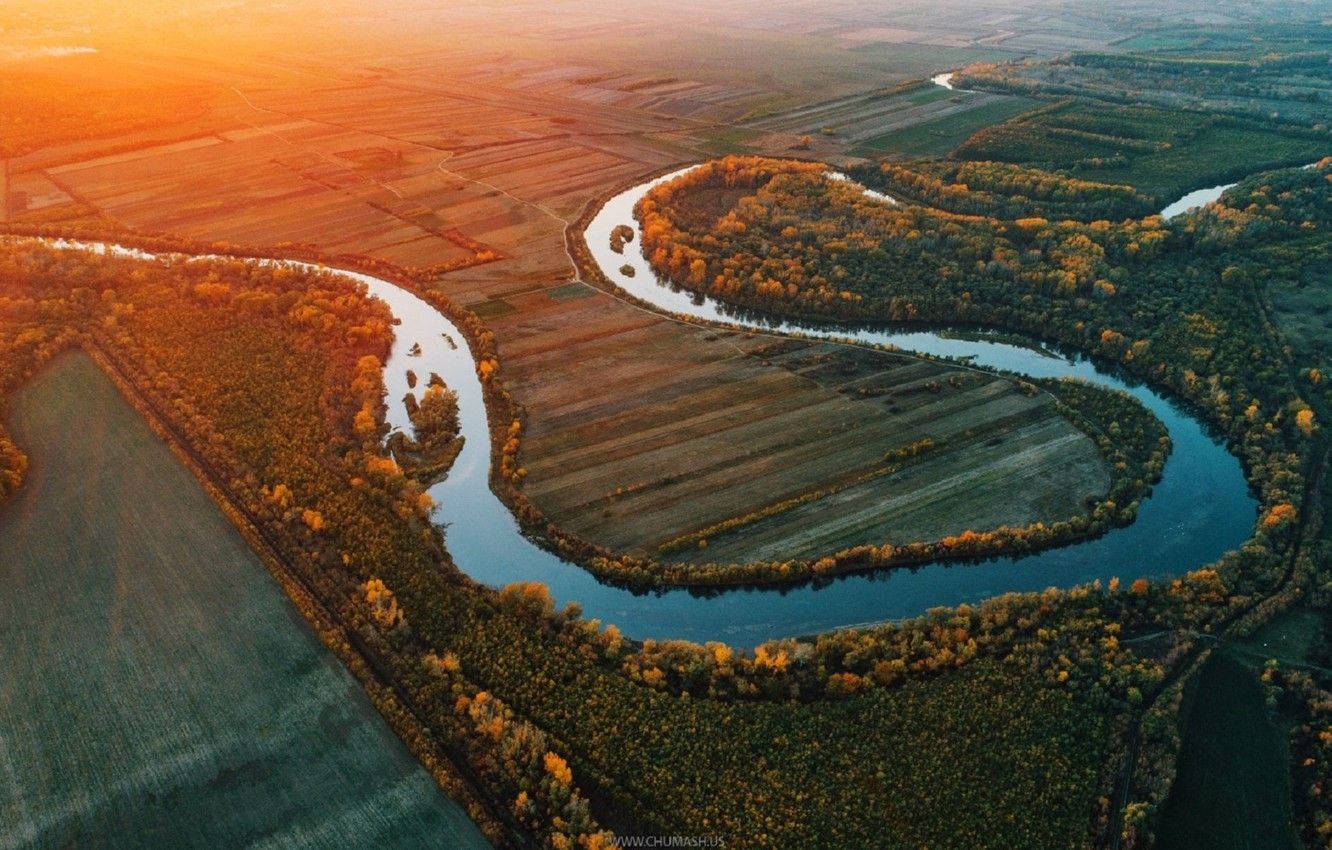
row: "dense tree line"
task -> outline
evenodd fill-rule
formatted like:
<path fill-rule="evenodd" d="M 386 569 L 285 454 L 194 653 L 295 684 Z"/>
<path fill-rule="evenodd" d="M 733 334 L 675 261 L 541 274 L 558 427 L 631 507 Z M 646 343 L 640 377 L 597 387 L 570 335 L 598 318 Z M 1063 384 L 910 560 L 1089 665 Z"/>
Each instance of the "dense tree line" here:
<path fill-rule="evenodd" d="M 1308 672 L 1282 668 L 1278 662 L 1270 660 L 1261 674 L 1270 710 L 1288 720 L 1295 824 L 1306 847 L 1332 847 L 1332 694 Z"/>
<path fill-rule="evenodd" d="M 27 469 L 27 458 L 7 436 L 0 434 L 0 501 L 6 499 L 16 491 L 21 484 Z"/>
<path fill-rule="evenodd" d="M 1146 215 L 1155 208 L 1155 199 L 1127 185 L 1099 182 L 1007 162 L 970 160 L 962 161 L 941 160 L 918 162 L 907 165 L 889 162 L 853 170 L 851 176 L 867 187 L 895 197 L 956 213 L 1014 219 L 1036 216 L 1050 218 L 1120 219 Z"/>

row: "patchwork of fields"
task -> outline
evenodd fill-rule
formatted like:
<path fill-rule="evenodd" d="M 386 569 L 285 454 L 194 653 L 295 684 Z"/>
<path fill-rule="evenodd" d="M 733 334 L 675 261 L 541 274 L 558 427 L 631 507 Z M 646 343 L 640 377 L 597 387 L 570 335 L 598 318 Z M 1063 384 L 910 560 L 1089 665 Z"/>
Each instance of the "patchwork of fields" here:
<path fill-rule="evenodd" d="M 596 290 L 557 288 L 506 299 L 514 311 L 490 321 L 503 341 L 510 384 L 529 410 L 526 492 L 561 525 L 598 543 L 648 552 L 683 535 L 801 496 L 803 504 L 679 554 L 682 559 L 729 561 L 819 555 L 854 543 L 927 540 L 966 530 L 1066 517 L 1080 511 L 1084 497 L 1103 495 L 1110 479 L 1093 442 L 1052 410 L 1048 397 L 1028 398 L 1007 380 L 896 354 L 867 352 L 828 344 L 776 344 L 764 337 L 681 325 L 614 300 Z M 887 461 L 884 457 L 926 438 L 936 447 L 908 461 Z"/>
<path fill-rule="evenodd" d="M 1157 197 L 1163 203 L 1196 188 L 1238 178 L 1264 169 L 1304 164 L 1321 158 L 1329 149 L 1327 141 L 1308 134 L 1259 126 L 1239 120 L 1175 110 L 1066 100 L 993 126 L 967 138 L 955 152 L 960 159 L 1040 163 L 1051 169 L 1063 169 L 1085 180 L 1129 184 Z"/>
<path fill-rule="evenodd" d="M 29 479 L 13 503 L 0 510 L 0 576 L 7 589 L 0 603 L 0 629 L 6 636 L 6 674 L 0 682 L 0 847 L 69 847 L 125 840 L 144 846 L 285 846 L 488 847 L 462 809 L 443 794 L 373 707 L 361 686 L 319 641 L 242 539 L 181 465 L 87 357 L 65 354 L 13 399 L 8 426 L 33 459 Z"/>
<path fill-rule="evenodd" d="M 1128 1 L 1105 7 L 1061 3 L 744 0 L 683 11 L 677 0 L 648 0 L 616 9 L 569 3 L 329 3 L 291 27 L 300 3 L 232 2 L 205 27 L 199 10 L 150 0 L 122 17 L 161 15 L 198 42 L 105 39 L 33 72 L 0 63 L 0 134 L 0 226 L 63 225 L 109 237 L 153 234 L 385 261 L 481 316 L 521 415 L 523 491 L 550 521 L 598 545 L 684 564 L 810 558 L 867 542 L 899 544 L 1072 517 L 1105 493 L 1118 473 L 1045 394 L 979 370 L 887 352 L 708 328 L 667 318 L 579 280 L 565 236 L 592 204 L 650 175 L 731 151 L 817 159 L 848 170 L 871 159 L 950 156 L 1038 165 L 1088 179 L 1128 182 L 1161 199 L 1274 164 L 1302 164 L 1325 153 L 1325 69 L 1275 68 L 1262 79 L 1301 95 L 1223 91 L 1207 59 L 1194 92 L 1179 92 L 1164 74 L 1085 62 L 1017 63 L 1042 84 L 947 90 L 926 81 L 967 64 L 1146 46 L 1236 48 L 1210 29 L 1241 30 L 1249 10 L 1237 0 Z M 261 492 L 310 532 L 319 564 L 365 592 L 336 616 L 379 625 L 376 660 L 450 742 L 463 741 L 477 788 L 535 844 L 589 817 L 573 802 L 586 792 L 596 818 L 626 834 L 643 826 L 713 830 L 738 845 L 1066 846 L 1137 837 L 1128 815 L 1174 754 L 1151 750 L 1163 674 L 1198 647 L 1138 652 L 1158 626 L 1221 629 L 1305 567 L 1277 536 L 1311 521 L 1292 481 L 1304 444 L 1258 435 L 1260 406 L 1230 417 L 1219 374 L 1211 386 L 1265 503 L 1256 545 L 1171 584 L 1128 580 L 1128 569 L 1175 567 L 1130 555 L 1123 590 L 1006 598 L 869 631 L 826 632 L 813 642 L 726 647 L 624 642 L 616 632 L 566 614 L 544 619 L 541 586 L 482 594 L 405 545 L 376 560 L 377 584 L 352 551 L 386 525 L 317 552 L 346 488 L 337 477 L 299 514 L 267 487 Z M 10 400 L 8 426 L 33 462 L 21 492 L 0 510 L 0 622 L 9 652 L 0 685 L 0 846 L 487 846 L 462 809 L 445 797 L 368 701 L 364 689 L 321 644 L 204 492 L 86 357 L 67 353 Z M 1185 698 L 1183 753 L 1161 845 L 1207 844 L 1218 830 L 1288 846 L 1287 745 L 1248 666 L 1269 647 L 1258 639 L 1221 650 Z M 1326 267 L 1266 286 L 1272 321 L 1292 343 L 1328 361 Z M 1082 301 L 1097 310 L 1145 295 L 1108 278 Z M 909 283 L 940 290 L 943 250 L 928 251 Z M 20 39 L 53 37 L 37 7 L 17 13 Z M 1178 108 L 1221 93 L 1243 119 Z M 1270 127 L 1269 100 L 1311 127 Z M 991 593 L 977 569 L 955 571 L 975 598 Z M 572 564 L 555 565 L 586 582 L 583 602 L 606 590 Z M 1146 338 L 1107 322 L 1102 342 Z M 397 518 L 426 517 L 431 503 L 411 499 Z M 241 404 L 238 420 L 265 421 L 264 404 Z M 50 307 L 19 298 L 0 304 L 13 314 Z M 900 597 L 915 572 L 879 584 Z M 1181 305 L 1198 293 L 1161 289 Z M 978 271 L 1002 256 L 974 255 Z"/>
<path fill-rule="evenodd" d="M 642 73 L 608 73 L 525 60 L 478 65 L 449 80 L 418 70 L 381 68 L 349 80 L 285 84 L 229 77 L 207 113 L 171 134 L 49 146 L 12 160 L 9 174 L 23 196 L 8 209 L 14 222 L 59 219 L 64 210 L 133 231 L 164 232 L 246 245 L 309 244 L 326 253 L 365 255 L 429 272 L 441 292 L 476 311 L 496 333 L 510 386 L 527 413 L 527 493 L 548 516 L 596 543 L 645 553 L 684 536 L 672 557 L 725 560 L 817 554 L 855 543 L 924 540 L 966 530 L 1066 517 L 1103 492 L 1109 478 L 1091 441 L 1040 402 L 1018 394 L 1011 384 L 888 356 L 854 367 L 880 386 L 872 398 L 855 393 L 857 379 L 830 373 L 816 363 L 833 349 L 774 358 L 751 356 L 765 341 L 708 331 L 643 312 L 591 287 L 568 282 L 574 270 L 564 248 L 565 231 L 590 202 L 646 173 L 700 157 L 726 133 L 766 146 L 815 132 L 818 146 L 875 143 L 887 132 L 917 132 L 936 145 L 930 128 L 1026 107 L 1023 98 L 951 92 L 929 84 L 906 84 L 761 110 L 756 87 Z M 926 436 L 941 446 L 899 469 L 885 470 L 884 456 Z M 696 546 L 701 530 L 764 510 L 769 518 Z M 217 71 L 202 63 L 190 69 L 210 81 Z M 773 513 L 773 504 L 794 499 L 801 505 Z"/>
<path fill-rule="evenodd" d="M 879 149 L 889 154 L 912 155 L 924 152 L 916 150 L 898 150 L 890 141 L 910 127 L 925 133 L 937 132 L 936 128 L 969 127 L 949 148 L 936 143 L 933 153 L 945 154 L 975 130 L 993 121 L 996 109 L 1006 116 L 1031 107 L 1036 102 L 1023 98 L 1003 95 L 950 90 L 926 81 L 889 90 L 862 93 L 806 106 L 754 121 L 751 125 L 757 129 L 794 135 L 815 134 L 834 137 L 838 143 L 847 145 L 860 154 Z"/>

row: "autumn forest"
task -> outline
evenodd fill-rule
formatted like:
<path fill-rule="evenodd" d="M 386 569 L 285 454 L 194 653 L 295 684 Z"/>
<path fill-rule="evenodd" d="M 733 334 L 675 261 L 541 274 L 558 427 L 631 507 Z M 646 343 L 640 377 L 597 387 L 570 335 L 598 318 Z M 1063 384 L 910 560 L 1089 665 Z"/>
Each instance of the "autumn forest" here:
<path fill-rule="evenodd" d="M 0 564 L 10 678 L 0 689 L 0 847 L 202 847 L 265 844 L 299 847 L 1171 848 L 1332 846 L 1332 576 L 1328 434 L 1332 404 L 1332 25 L 1313 5 L 1170 2 L 1088 10 L 1059 5 L 729 3 L 707 11 L 650 1 L 615 25 L 576 0 L 529 7 L 496 30 L 490 6 L 347 5 L 190 3 L 111 16 L 90 0 L 18 12 L 0 63 Z"/>

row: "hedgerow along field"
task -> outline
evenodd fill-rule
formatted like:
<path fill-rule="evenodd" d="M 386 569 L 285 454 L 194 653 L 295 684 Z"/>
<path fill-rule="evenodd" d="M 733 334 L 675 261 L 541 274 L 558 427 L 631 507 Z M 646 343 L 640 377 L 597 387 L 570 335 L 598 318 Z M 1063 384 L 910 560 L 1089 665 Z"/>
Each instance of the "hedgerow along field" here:
<path fill-rule="evenodd" d="M 318 640 L 238 533 L 94 363 L 83 354 L 67 353 L 12 398 L 8 426 L 31 460 L 27 481 L 12 502 L 0 509 L 0 575 L 8 589 L 0 602 L 0 628 L 6 636 L 7 674 L 0 682 L 0 748 L 5 757 L 0 799 L 3 846 L 68 847 L 122 840 L 138 846 L 274 846 L 489 847 L 460 806 L 448 799 L 379 715 L 359 683 Z"/>

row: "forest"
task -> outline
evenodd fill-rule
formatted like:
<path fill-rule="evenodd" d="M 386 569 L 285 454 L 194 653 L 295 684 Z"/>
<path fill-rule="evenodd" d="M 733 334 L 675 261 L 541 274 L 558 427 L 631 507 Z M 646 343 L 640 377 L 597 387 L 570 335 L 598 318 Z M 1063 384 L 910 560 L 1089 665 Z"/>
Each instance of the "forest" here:
<path fill-rule="evenodd" d="M 1155 199 L 1129 185 L 1074 178 L 1065 174 L 998 160 L 918 161 L 908 166 L 892 162 L 852 170 L 851 175 L 859 182 L 893 197 L 964 215 L 986 215 L 1006 219 L 1041 217 L 1052 219 L 1078 218 L 1115 220 L 1148 215 L 1155 207 Z"/>

